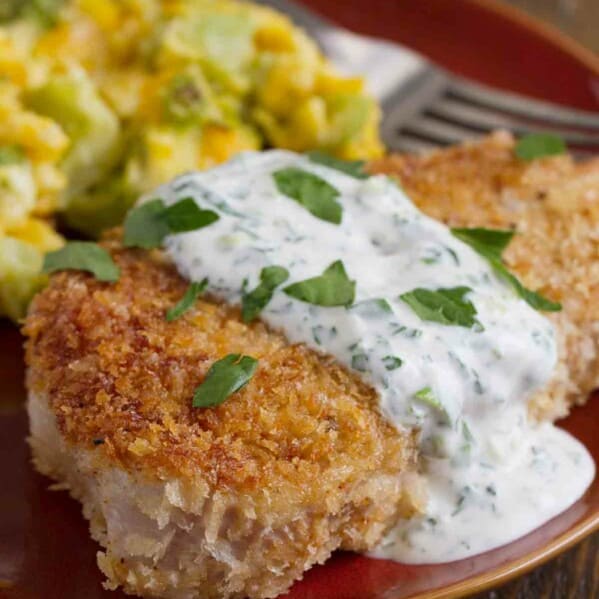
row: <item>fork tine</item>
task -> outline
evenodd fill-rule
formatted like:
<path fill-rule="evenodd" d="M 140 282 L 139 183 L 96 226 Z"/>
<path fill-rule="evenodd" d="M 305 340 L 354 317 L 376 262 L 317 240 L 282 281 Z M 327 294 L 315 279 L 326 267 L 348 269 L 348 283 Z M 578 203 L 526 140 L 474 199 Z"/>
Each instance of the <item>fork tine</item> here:
<path fill-rule="evenodd" d="M 410 121 L 403 129 L 402 134 L 406 133 L 424 139 L 437 145 L 446 145 L 453 144 L 480 137 L 480 132 L 476 132 L 466 127 L 451 123 L 445 122 L 424 114 Z"/>
<path fill-rule="evenodd" d="M 449 93 L 454 97 L 495 110 L 509 112 L 527 119 L 540 120 L 557 125 L 577 127 L 593 130 L 599 133 L 599 113 L 589 112 L 577 109 L 563 107 L 550 103 L 532 99 L 510 92 L 500 91 L 478 84 L 473 83 L 459 78 L 451 77 L 449 81 Z"/>
<path fill-rule="evenodd" d="M 533 124 L 527 124 L 519 118 L 506 114 L 501 114 L 479 106 L 469 104 L 449 98 L 441 98 L 426 110 L 431 115 L 463 126 L 479 132 L 486 132 L 501 128 L 510 130 L 519 135 L 541 130 L 543 125 L 540 121 Z M 599 134 L 585 133 L 578 130 L 555 128 L 552 123 L 550 131 L 560 136 L 568 144 L 599 148 Z"/>
<path fill-rule="evenodd" d="M 410 153 L 424 153 L 438 148 L 438 144 L 428 142 L 420 138 L 405 132 L 402 132 L 394 141 L 392 146 L 388 148 L 396 151 Z"/>

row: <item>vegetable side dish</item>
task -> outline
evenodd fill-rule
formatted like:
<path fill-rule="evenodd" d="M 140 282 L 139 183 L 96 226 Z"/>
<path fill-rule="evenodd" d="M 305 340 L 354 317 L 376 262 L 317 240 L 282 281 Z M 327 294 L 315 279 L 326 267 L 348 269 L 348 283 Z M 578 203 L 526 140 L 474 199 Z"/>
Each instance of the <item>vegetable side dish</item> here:
<path fill-rule="evenodd" d="M 0 8 L 0 314 L 20 319 L 33 293 L 46 283 L 40 272 L 44 252 L 60 247 L 64 240 L 53 230 L 53 214 L 69 227 L 91 236 L 118 222 L 139 195 L 183 171 L 212 167 L 239 151 L 271 146 L 303 151 L 318 148 L 345 159 L 377 157 L 383 151 L 377 133 L 379 111 L 375 102 L 364 92 L 362 79 L 341 77 L 322 57 L 315 44 L 284 16 L 265 7 L 228 0 L 8 0 Z"/>

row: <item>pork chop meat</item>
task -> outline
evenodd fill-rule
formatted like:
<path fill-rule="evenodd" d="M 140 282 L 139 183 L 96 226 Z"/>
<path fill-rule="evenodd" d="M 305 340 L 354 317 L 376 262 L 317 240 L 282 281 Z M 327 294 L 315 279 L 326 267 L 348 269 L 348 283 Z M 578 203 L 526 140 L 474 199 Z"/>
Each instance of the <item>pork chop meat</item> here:
<path fill-rule="evenodd" d="M 145 596 L 172 598 L 276 597 L 313 564 L 325 561 L 334 549 L 364 550 L 372 546 L 401 512 L 411 509 L 404 480 L 414 468 L 414 438 L 397 431 L 378 413 L 376 394 L 354 374 L 301 345 L 292 345 L 260 323 L 243 324 L 237 309 L 199 300 L 181 319 L 167 323 L 164 313 L 180 299 L 188 285 L 160 253 L 122 249 L 115 240 L 106 242 L 122 272 L 116 284 L 101 283 L 84 273 L 66 272 L 53 276 L 48 287 L 34 301 L 25 326 L 32 452 L 37 469 L 61 482 L 82 504 L 94 538 L 103 546 L 97 560 L 107 579 L 106 586 Z M 192 396 L 213 362 L 230 353 L 248 354 L 260 360 L 258 370 L 248 385 L 220 406 L 208 409 L 192 408 Z"/>

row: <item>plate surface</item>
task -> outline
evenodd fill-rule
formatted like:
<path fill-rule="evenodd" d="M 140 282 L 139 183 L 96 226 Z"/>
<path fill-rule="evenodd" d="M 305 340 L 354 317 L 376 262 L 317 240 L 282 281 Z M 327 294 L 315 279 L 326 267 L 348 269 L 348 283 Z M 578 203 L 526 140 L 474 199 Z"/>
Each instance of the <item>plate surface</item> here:
<path fill-rule="evenodd" d="M 590 110 L 599 110 L 599 58 L 556 33 L 511 10 L 478 0 L 396 0 L 345 1 L 341 12 L 335 0 L 305 0 L 319 11 L 354 30 L 401 41 L 461 74 L 508 89 Z M 24 439 L 28 431 L 24 408 L 22 340 L 15 328 L 5 323 L 0 324 L 0 457 L 4 476 L 0 488 L 0 596 L 9 599 L 123 599 L 124 594 L 103 591 L 94 556 L 98 548 L 90 539 L 78 505 L 63 492 L 48 492 L 49 481 L 33 471 Z M 586 495 L 566 512 L 524 538 L 499 549 L 448 565 L 408 566 L 346 554 L 337 554 L 325 565 L 314 568 L 288 594 L 286 599 L 402 599 L 410 597 L 445 598 L 457 597 L 494 586 L 543 562 L 599 527 L 599 482 L 597 478 Z M 599 464 L 599 395 L 561 424 L 586 444 Z"/>

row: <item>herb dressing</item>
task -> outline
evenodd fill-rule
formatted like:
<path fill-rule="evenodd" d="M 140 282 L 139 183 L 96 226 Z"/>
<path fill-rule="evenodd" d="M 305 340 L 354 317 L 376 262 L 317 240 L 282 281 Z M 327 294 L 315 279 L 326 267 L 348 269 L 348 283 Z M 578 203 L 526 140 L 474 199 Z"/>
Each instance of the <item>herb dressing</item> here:
<path fill-rule="evenodd" d="M 160 197 L 168 207 L 190 196 L 202 210 L 214 211 L 219 218 L 200 230 L 168 235 L 164 245 L 182 275 L 194 282 L 208 279 L 207 290 L 230 303 L 241 304 L 248 292 L 253 300 L 248 311 L 284 333 L 291 342 L 301 342 L 332 356 L 357 372 L 378 391 L 382 413 L 398 428 L 420 428 L 421 467 L 429 495 L 424 515 L 399 523 L 373 552 L 373 556 L 415 563 L 450 561 L 485 551 L 520 537 L 568 507 L 582 495 L 594 476 L 594 464 L 582 444 L 550 424 L 534 426 L 527 422 L 526 401 L 549 379 L 557 361 L 553 325 L 514 293 L 483 257 L 453 235 L 444 225 L 421 214 L 395 183 L 386 177 L 357 178 L 288 151 L 246 153 L 211 171 L 187 174 L 158 189 L 150 198 Z M 319 207 L 296 201 L 277 186 L 275 172 L 295 173 L 299 170 L 309 175 L 310 184 L 324 187 L 336 203 L 334 218 L 318 216 Z M 329 276 L 333 271 L 355 295 L 351 305 L 319 305 L 298 299 L 297 283 Z M 442 319 L 436 310 L 419 308 L 418 301 L 429 301 L 443 299 Z M 289 274 L 269 282 L 262 269 L 275 266 Z"/>

